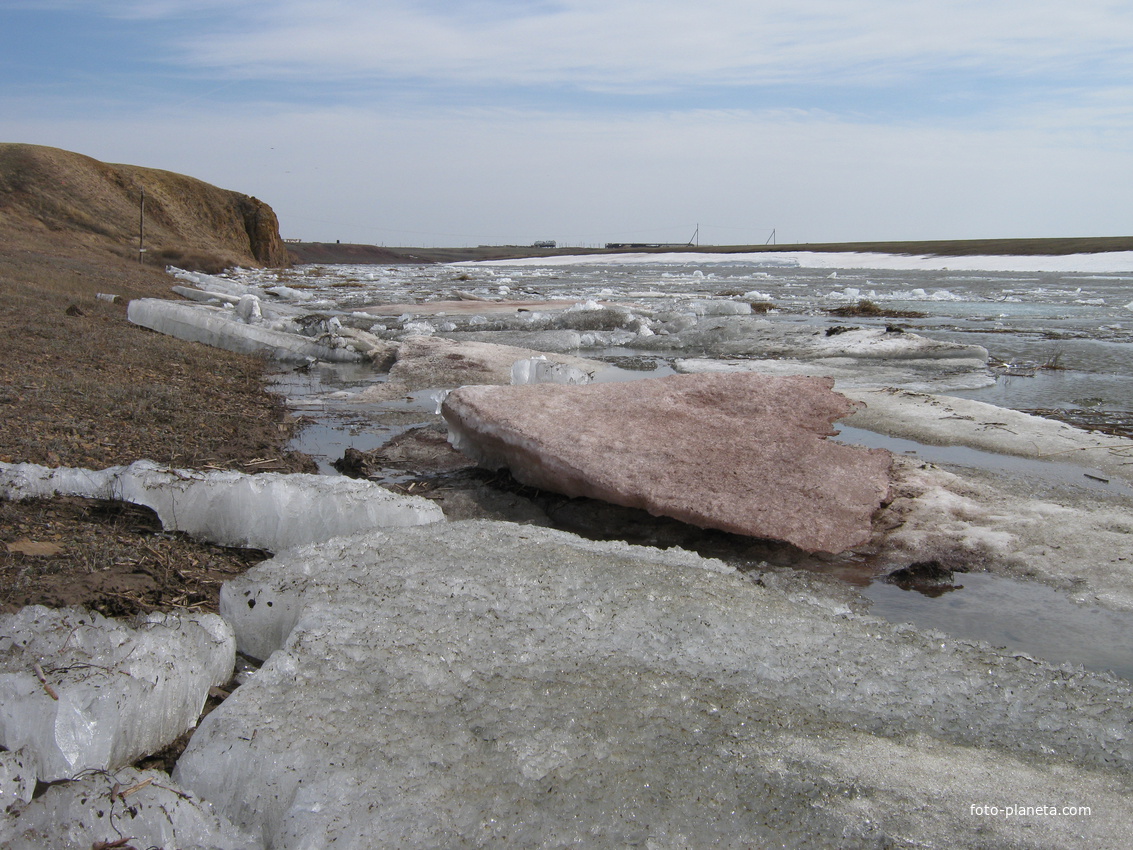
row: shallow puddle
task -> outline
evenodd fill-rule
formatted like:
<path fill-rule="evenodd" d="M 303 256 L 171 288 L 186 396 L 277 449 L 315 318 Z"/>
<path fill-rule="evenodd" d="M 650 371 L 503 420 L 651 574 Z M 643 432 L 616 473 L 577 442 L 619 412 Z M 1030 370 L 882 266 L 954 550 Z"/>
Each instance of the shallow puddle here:
<path fill-rule="evenodd" d="M 1006 650 L 1008 654 L 1024 654 L 1059 663 L 1070 662 L 1097 671 L 1107 671 L 1133 681 L 1133 614 L 1113 612 L 1093 606 L 1078 605 L 1061 592 L 1040 584 L 983 573 L 956 574 L 956 590 L 932 597 L 879 581 L 859 591 L 872 602 L 870 613 L 895 623 L 908 622 L 922 628 L 936 629 L 961 638 L 983 641 Z"/>

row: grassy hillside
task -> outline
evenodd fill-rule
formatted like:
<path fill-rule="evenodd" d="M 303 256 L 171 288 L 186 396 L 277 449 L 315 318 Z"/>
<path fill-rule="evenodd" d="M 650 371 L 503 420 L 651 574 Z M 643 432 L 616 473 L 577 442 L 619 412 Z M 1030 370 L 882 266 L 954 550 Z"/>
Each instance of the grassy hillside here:
<path fill-rule="evenodd" d="M 94 251 L 137 260 L 143 191 L 145 263 L 162 266 L 170 264 L 215 271 L 233 265 L 287 265 L 291 260 L 279 237 L 277 217 L 268 205 L 255 198 L 176 173 L 155 169 L 104 163 L 80 154 L 36 145 L 0 143 L 0 246 L 42 247 L 61 252 Z"/>

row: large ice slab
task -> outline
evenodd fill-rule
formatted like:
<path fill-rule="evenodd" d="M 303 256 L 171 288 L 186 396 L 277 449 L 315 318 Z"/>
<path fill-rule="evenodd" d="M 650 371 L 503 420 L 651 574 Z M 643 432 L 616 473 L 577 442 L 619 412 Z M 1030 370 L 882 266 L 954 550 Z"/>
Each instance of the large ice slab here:
<path fill-rule="evenodd" d="M 1101 471 L 1105 475 L 1133 483 L 1133 439 L 1089 432 L 1058 421 L 996 406 L 977 400 L 905 390 L 860 388 L 847 390 L 846 394 L 864 405 L 843 421 L 847 425 L 933 445 L 961 445 L 1001 454 L 1072 463 Z"/>
<path fill-rule="evenodd" d="M 43 782 L 67 778 L 87 769 L 116 769 L 163 748 L 196 724 L 210 687 L 222 685 L 232 677 L 236 645 L 230 628 L 218 615 L 149 614 L 125 622 L 80 609 L 53 609 L 29 605 L 16 614 L 0 616 L 0 744 L 11 750 L 21 749 L 35 761 L 35 773 Z"/>
<path fill-rule="evenodd" d="M 327 360 L 333 362 L 361 361 L 365 356 L 341 338 L 331 338 L 320 340 L 241 321 L 236 312 L 203 305 L 156 299 L 136 299 L 129 302 L 127 316 L 130 322 L 167 335 L 240 353 L 263 354 L 285 361 Z"/>
<path fill-rule="evenodd" d="M 0 816 L 0 845 L 9 850 L 90 850 L 94 848 L 177 848 L 181 850 L 262 850 L 262 844 L 214 812 L 209 804 L 177 787 L 165 773 L 128 768 L 113 772 L 91 772 L 73 781 L 53 785 L 27 807 Z"/>
<path fill-rule="evenodd" d="M 12 499 L 52 496 L 58 494 L 126 501 L 153 509 L 167 530 L 178 530 L 220 545 L 267 549 L 274 552 L 295 545 L 374 528 L 422 524 L 444 520 L 443 511 L 432 502 L 419 497 L 398 495 L 370 481 L 305 474 L 264 473 L 249 475 L 233 471 L 204 472 L 163 467 L 148 461 L 138 461 L 128 466 L 118 466 L 99 471 L 76 468 L 52 468 L 29 464 L 0 464 L 0 496 Z"/>
<path fill-rule="evenodd" d="M 449 394 L 441 408 L 455 446 L 487 468 L 507 467 L 523 483 L 573 497 L 586 496 L 671 517 L 691 524 L 756 537 L 787 541 L 807 551 L 842 552 L 870 539 L 872 517 L 888 491 L 889 452 L 846 446 L 824 439 L 835 433 L 830 424 L 855 408 L 853 402 L 831 391 L 831 379 L 766 376 L 747 373 L 674 376 L 630 382 L 573 386 L 547 384 L 507 387 L 464 387 Z"/>
<path fill-rule="evenodd" d="M 562 846 L 1027 847 L 1120 846 L 1133 825 L 1126 794 L 1133 753 L 1133 688 L 1119 680 L 1063 669 L 855 614 L 845 603 L 768 573 L 762 587 L 718 563 L 681 552 L 591 542 L 548 529 L 487 522 L 465 522 L 340 539 L 276 557 L 226 585 L 221 599 L 242 647 L 273 654 L 258 673 L 205 719 L 176 768 L 174 778 L 277 849 L 317 847 Z M 1090 817 L 975 817 L 971 805 L 1090 805 Z"/>

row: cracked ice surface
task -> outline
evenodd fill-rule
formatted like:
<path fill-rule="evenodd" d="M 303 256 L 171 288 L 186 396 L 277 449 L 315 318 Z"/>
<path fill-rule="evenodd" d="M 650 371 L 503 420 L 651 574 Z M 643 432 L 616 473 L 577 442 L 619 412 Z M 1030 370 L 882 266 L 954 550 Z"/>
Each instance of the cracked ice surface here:
<path fill-rule="evenodd" d="M 22 748 L 35 763 L 35 772 L 43 782 L 71 777 L 86 769 L 114 769 L 159 750 L 196 724 L 210 687 L 225 684 L 232 675 L 236 648 L 231 629 L 219 616 L 209 615 L 144 614 L 132 622 L 107 618 L 84 610 L 29 606 L 14 614 L 0 617 L 0 744 L 11 750 Z"/>
<path fill-rule="evenodd" d="M 222 605 L 243 650 L 262 655 L 281 645 L 256 675 L 202 723 L 174 776 L 273 847 L 602 846 L 873 846 L 890 843 L 950 846 L 1117 846 L 1131 827 L 1126 792 L 1133 753 L 1133 689 L 1120 680 L 998 654 L 986 648 L 854 614 L 844 603 L 813 589 L 762 587 L 716 562 L 682 552 L 592 542 L 543 528 L 477 521 L 362 535 L 291 551 L 224 585 Z M 1092 805 L 1093 817 L 1019 821 L 971 816 L 969 805 L 1051 800 Z"/>
<path fill-rule="evenodd" d="M 52 468 L 31 464 L 0 464 L 0 497 L 15 499 L 50 496 L 60 494 L 126 501 L 153 509 L 167 530 L 179 530 L 220 545 L 259 548 L 275 552 L 292 546 L 374 528 L 423 524 L 444 520 L 443 512 L 436 504 L 419 497 L 398 495 L 370 481 L 305 474 L 260 473 L 253 476 L 232 471 L 204 472 L 170 469 L 145 460 L 97 471 L 78 468 Z"/>

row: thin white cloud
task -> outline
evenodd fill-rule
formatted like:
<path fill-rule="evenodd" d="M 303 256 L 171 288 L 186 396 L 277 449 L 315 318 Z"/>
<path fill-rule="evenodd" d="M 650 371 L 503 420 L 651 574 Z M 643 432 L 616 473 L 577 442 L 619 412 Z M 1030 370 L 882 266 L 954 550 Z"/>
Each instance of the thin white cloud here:
<path fill-rule="evenodd" d="M 450 2 L 413 3 L 402 0 L 288 0 L 241 6 L 242 25 L 232 28 L 222 20 L 203 35 L 186 36 L 184 60 L 224 71 L 265 77 L 326 78 L 413 78 L 437 82 L 486 85 L 545 84 L 629 91 L 656 86 L 870 82 L 926 72 L 973 72 L 1014 75 L 1080 72 L 1110 74 L 1133 69 L 1133 7 L 1099 0 L 1080 0 L 1072 5 L 1051 0 L 872 0 L 850 4 L 842 0 L 708 0 L 699 3 L 671 0 L 568 0 L 556 3 Z M 188 7 L 193 1 L 165 0 L 165 6 Z"/>
<path fill-rule="evenodd" d="M 166 168 L 262 197 L 275 207 L 289 236 L 410 244 L 456 244 L 553 238 L 576 243 L 688 238 L 699 221 L 717 242 L 762 242 L 774 226 L 783 241 L 1014 236 L 1113 235 L 1130 230 L 1127 175 L 1133 174 L 1132 8 L 1088 0 L 1065 6 L 1046 0 L 902 0 L 676 3 L 671 0 L 564 0 L 560 2 L 284 0 L 222 4 L 214 0 L 92 0 L 81 6 L 121 18 L 157 16 L 140 22 L 138 33 L 153 33 L 152 53 L 193 74 L 156 75 L 152 91 L 72 90 L 6 89 L 0 97 L 8 138 L 63 147 L 103 159 Z M 972 80 L 1030 79 L 1034 86 L 1004 86 L 983 110 L 912 109 L 921 79 L 965 78 Z M 756 109 L 751 98 L 727 96 L 727 86 L 813 84 L 818 97 L 766 99 L 765 103 L 823 105 L 828 109 Z M 596 108 L 585 90 L 662 92 L 679 87 L 693 93 L 667 112 L 658 97 L 635 109 Z M 826 95 L 833 86 L 892 81 L 910 84 L 897 105 L 867 93 L 849 107 Z M 489 90 L 517 84 L 543 85 L 547 97 L 538 110 L 487 107 L 516 103 Z M 260 81 L 304 81 L 307 100 L 280 103 L 281 87 L 256 85 Z M 684 109 L 710 86 L 717 109 Z M 469 96 L 418 97 L 418 85 Z M 12 0 L 27 7 L 63 9 L 66 2 Z"/>

